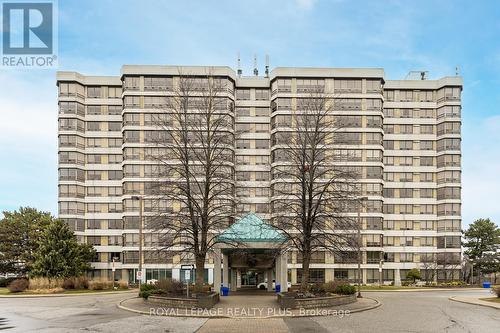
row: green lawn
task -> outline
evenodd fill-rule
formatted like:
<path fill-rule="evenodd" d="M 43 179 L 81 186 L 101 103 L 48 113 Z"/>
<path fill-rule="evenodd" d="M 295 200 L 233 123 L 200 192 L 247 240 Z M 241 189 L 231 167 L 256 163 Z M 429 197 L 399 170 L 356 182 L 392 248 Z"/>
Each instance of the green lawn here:
<path fill-rule="evenodd" d="M 8 293 L 10 293 L 8 289 L 5 287 L 1 287 L 0 290 L 0 295 L 10 294 Z"/>
<path fill-rule="evenodd" d="M 394 286 L 361 286 L 361 290 L 368 290 L 366 291 L 373 290 L 392 290 L 411 289 L 422 289 L 427 287 L 404 286 L 398 286 L 400 287 Z"/>
<path fill-rule="evenodd" d="M 489 298 L 481 298 L 480 300 L 491 302 L 498 303 L 500 303 L 500 297 L 491 297 Z"/>

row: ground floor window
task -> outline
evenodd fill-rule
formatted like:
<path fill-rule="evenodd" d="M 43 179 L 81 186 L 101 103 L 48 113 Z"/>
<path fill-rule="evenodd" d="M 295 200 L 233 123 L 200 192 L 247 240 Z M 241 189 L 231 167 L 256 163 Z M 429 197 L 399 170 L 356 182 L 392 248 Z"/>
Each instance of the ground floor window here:
<path fill-rule="evenodd" d="M 184 283 L 188 282 L 185 277 L 185 271 L 187 270 L 181 269 L 180 274 L 180 281 Z M 195 283 L 196 269 L 192 269 L 191 271 L 190 278 L 190 283 Z M 204 283 L 208 283 L 208 269 L 205 269 L 204 272 Z"/>
<path fill-rule="evenodd" d="M 379 269 L 367 269 L 366 272 L 367 276 L 366 281 L 367 279 L 367 283 L 374 283 L 379 282 L 380 274 L 378 270 Z"/>
<path fill-rule="evenodd" d="M 151 280 L 158 280 L 171 279 L 172 277 L 172 270 L 170 269 L 146 269 L 146 281 Z"/>
<path fill-rule="evenodd" d="M 114 273 L 115 273 L 114 278 L 115 281 L 118 281 L 122 279 L 122 271 L 120 269 L 116 269 Z M 108 270 L 107 272 L 108 280 L 113 281 L 113 274 L 112 270 Z"/>
<path fill-rule="evenodd" d="M 394 281 L 394 270 L 392 269 L 384 269 L 382 275 L 383 273 L 383 280 L 386 281 Z"/>
<path fill-rule="evenodd" d="M 325 269 L 318 269 L 314 268 L 309 270 L 309 276 L 310 274 L 309 281 L 311 283 L 324 283 L 325 281 Z M 297 269 L 297 283 L 301 283 L 302 277 L 302 269 Z"/>

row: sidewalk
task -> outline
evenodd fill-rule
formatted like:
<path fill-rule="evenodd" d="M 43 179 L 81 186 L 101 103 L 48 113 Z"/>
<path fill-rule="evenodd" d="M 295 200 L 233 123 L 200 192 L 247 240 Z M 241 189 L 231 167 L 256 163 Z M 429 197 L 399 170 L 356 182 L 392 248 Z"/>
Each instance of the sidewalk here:
<path fill-rule="evenodd" d="M 488 307 L 493 308 L 500 310 L 500 303 L 491 302 L 482 300 L 478 298 L 472 297 L 453 296 L 449 298 L 450 300 L 463 303 L 476 305 Z"/>
<path fill-rule="evenodd" d="M 348 313 L 352 313 L 364 311 L 378 307 L 382 304 L 374 299 L 367 297 L 359 299 L 354 303 L 330 308 L 310 309 L 287 309 L 280 309 L 275 295 L 258 295 L 254 296 L 234 296 L 222 297 L 219 303 L 213 309 L 184 309 L 166 308 L 153 304 L 148 303 L 141 298 L 136 297 L 123 300 L 117 305 L 121 309 L 141 314 L 183 317 L 216 318 L 251 319 L 264 319 L 294 317 L 333 316 L 343 316 Z"/>

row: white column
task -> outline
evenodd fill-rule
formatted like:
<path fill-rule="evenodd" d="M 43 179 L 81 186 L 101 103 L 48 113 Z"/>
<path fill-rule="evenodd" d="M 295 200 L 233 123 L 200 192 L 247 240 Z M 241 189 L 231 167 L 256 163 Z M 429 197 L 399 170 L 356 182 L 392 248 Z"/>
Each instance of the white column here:
<path fill-rule="evenodd" d="M 402 285 L 401 284 L 400 269 L 398 267 L 396 270 L 395 268 L 394 275 L 394 285 L 398 287 Z"/>
<path fill-rule="evenodd" d="M 282 252 L 281 257 L 281 280 L 280 278 L 281 284 L 281 292 L 287 292 L 288 290 L 288 272 L 287 265 L 288 267 L 287 258 L 287 252 Z"/>
<path fill-rule="evenodd" d="M 174 279 L 180 281 L 180 270 L 179 268 L 175 268 L 173 269 L 172 270 L 172 279 Z"/>
<path fill-rule="evenodd" d="M 268 269 L 266 273 L 267 279 L 267 291 L 272 292 L 272 287 L 273 269 L 271 268 L 269 269 Z"/>
<path fill-rule="evenodd" d="M 237 289 L 237 271 L 236 269 L 232 269 L 230 270 L 231 274 L 231 278 L 230 289 L 232 291 L 236 291 Z"/>
<path fill-rule="evenodd" d="M 277 285 L 282 283 L 280 283 L 281 279 L 281 255 L 279 255 L 276 257 L 275 264 L 275 284 Z"/>
<path fill-rule="evenodd" d="M 241 288 L 241 273 L 240 269 L 237 269 L 236 274 L 237 280 L 236 282 L 237 288 Z"/>
<path fill-rule="evenodd" d="M 227 254 L 223 254 L 223 286 L 225 287 L 229 287 L 229 269 L 228 260 L 228 256 Z"/>
<path fill-rule="evenodd" d="M 213 272 L 214 290 L 216 292 L 220 292 L 221 280 L 221 253 L 220 249 L 215 249 L 214 252 L 214 268 Z"/>
<path fill-rule="evenodd" d="M 362 269 L 361 272 L 362 270 L 362 284 L 366 285 L 367 283 L 367 274 L 366 269 Z"/>

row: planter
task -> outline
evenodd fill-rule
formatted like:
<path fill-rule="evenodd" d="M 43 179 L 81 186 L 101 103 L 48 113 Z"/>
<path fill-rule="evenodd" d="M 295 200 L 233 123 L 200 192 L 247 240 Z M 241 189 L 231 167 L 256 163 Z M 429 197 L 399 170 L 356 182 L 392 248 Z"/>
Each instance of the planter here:
<path fill-rule="evenodd" d="M 219 293 L 212 292 L 211 293 L 194 298 L 170 297 L 166 296 L 152 295 L 148 298 L 147 302 L 169 308 L 200 308 L 209 309 L 219 302 Z"/>
<path fill-rule="evenodd" d="M 348 304 L 356 302 L 356 295 L 338 295 L 322 297 L 306 298 L 296 298 L 286 293 L 278 293 L 278 302 L 281 308 L 292 309 L 302 308 L 305 309 L 318 308 L 331 307 L 335 306 Z"/>

